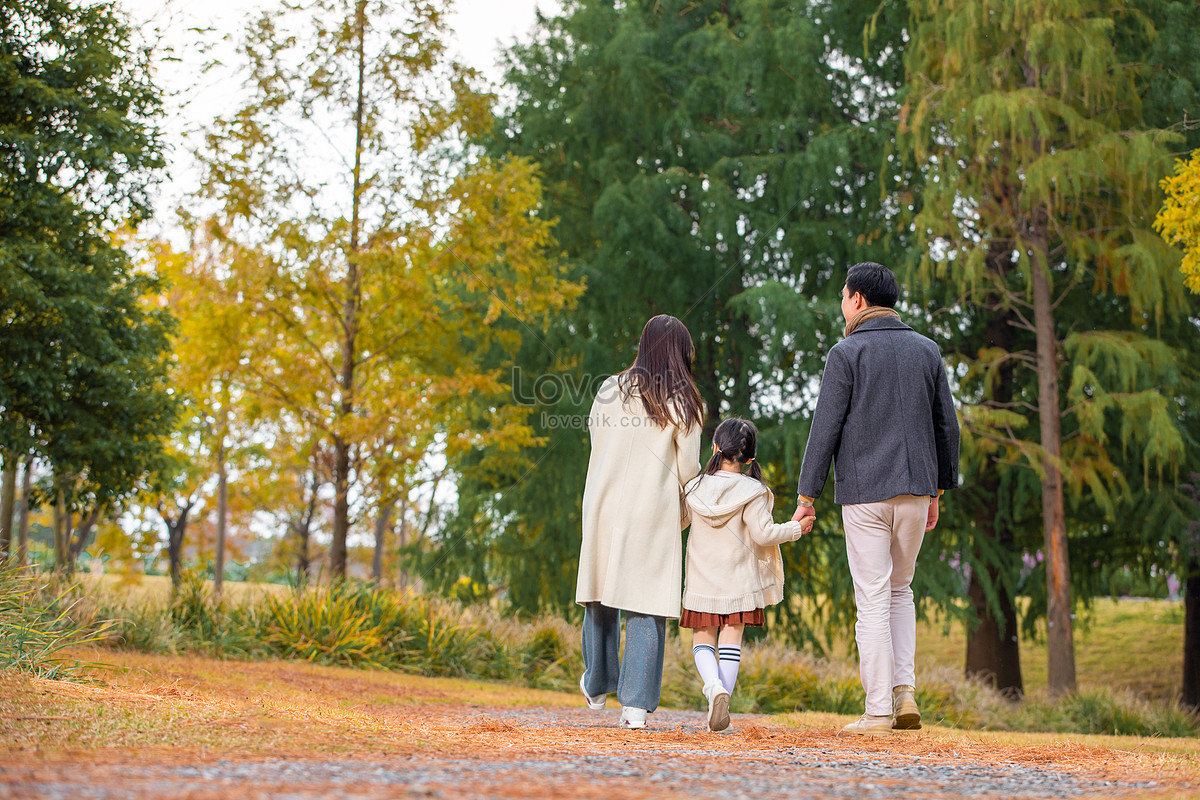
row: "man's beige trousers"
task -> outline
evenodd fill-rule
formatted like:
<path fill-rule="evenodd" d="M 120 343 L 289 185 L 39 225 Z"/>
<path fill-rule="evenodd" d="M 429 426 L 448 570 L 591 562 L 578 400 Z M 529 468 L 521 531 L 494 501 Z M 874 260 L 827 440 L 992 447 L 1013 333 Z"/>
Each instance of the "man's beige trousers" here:
<path fill-rule="evenodd" d="M 915 685 L 915 607 L 911 587 L 916 561 L 923 539 L 931 497 L 902 495 L 883 502 L 843 505 L 842 510 L 849 565 L 853 580 L 857 610 L 856 637 L 860 659 L 860 678 L 866 694 L 866 714 L 889 717 L 892 713 L 892 687 L 899 685 Z"/>

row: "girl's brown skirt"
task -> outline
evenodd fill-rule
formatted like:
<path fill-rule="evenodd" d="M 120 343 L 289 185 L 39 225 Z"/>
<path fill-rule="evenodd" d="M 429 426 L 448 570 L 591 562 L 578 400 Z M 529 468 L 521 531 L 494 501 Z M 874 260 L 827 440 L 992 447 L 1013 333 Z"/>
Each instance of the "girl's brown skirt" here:
<path fill-rule="evenodd" d="M 736 612 L 729 614 L 718 614 L 699 612 L 683 609 L 679 623 L 679 627 L 694 629 L 742 624 L 750 626 L 763 626 L 765 622 L 765 614 L 763 609 L 759 608 L 752 611 L 742 612 Z"/>

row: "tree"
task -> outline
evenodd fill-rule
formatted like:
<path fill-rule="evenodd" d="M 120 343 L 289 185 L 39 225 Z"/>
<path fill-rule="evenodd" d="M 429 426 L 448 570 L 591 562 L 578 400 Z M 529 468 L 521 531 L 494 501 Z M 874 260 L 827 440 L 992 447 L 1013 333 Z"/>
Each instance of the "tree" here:
<path fill-rule="evenodd" d="M 116 226 L 148 214 L 147 190 L 162 161 L 158 132 L 151 122 L 159 110 L 159 94 L 150 81 L 147 53 L 132 44 L 130 32 L 111 4 L 16 0 L 0 7 L 0 314 L 6 330 L 0 345 L 0 446 L 6 465 L 34 452 L 51 465 L 66 514 L 79 510 L 88 520 L 110 508 L 160 463 L 161 438 L 170 427 L 174 410 L 164 382 L 169 315 L 145 302 L 155 291 L 154 276 L 136 273 L 115 239 Z M 61 553 L 67 559 L 82 548 L 89 526 L 82 525 Z"/>
<path fill-rule="evenodd" d="M 863 31 L 878 3 L 720 2 L 577 2 L 565 3 L 561 16 L 541 20 L 533 37 L 510 52 L 506 82 L 517 92 L 513 107 L 499 120 L 491 151 L 535 159 L 545 177 L 546 205 L 573 273 L 588 286 L 575 310 L 556 319 L 547 334 L 527 335 L 511 375 L 514 401 L 531 407 L 546 445 L 528 449 L 523 460 L 495 461 L 459 482 L 460 511 L 424 569 L 447 587 L 464 574 L 481 583 L 505 585 L 510 603 L 523 610 L 572 607 L 578 552 L 579 508 L 587 462 L 585 418 L 599 381 L 630 364 L 641 327 L 655 313 L 672 313 L 687 323 L 697 346 L 694 372 L 707 406 L 707 428 L 728 413 L 749 416 L 759 424 L 766 471 L 783 509 L 794 490 L 818 372 L 837 331 L 838 297 L 845 267 L 865 258 L 886 259 L 879 169 L 895 111 L 903 17 L 880 11 L 870 52 L 864 54 Z M 787 552 L 793 600 L 780 606 L 782 615 L 803 603 L 810 618 L 851 620 L 850 582 L 842 564 L 842 542 L 832 525 Z M 794 613 L 788 621 L 797 638 L 815 636 Z"/>
<path fill-rule="evenodd" d="M 218 599 L 222 591 L 227 529 L 229 518 L 228 475 L 252 433 L 253 420 L 245 419 L 239 403 L 248 361 L 244 340 L 251 322 L 226 284 L 220 245 L 198 234 L 188 252 L 179 254 L 164 242 L 148 242 L 150 260 L 170 284 L 165 300 L 179 322 L 173 341 L 171 383 L 182 407 L 181 424 L 171 442 L 177 465 L 171 480 L 161 487 L 167 493 L 155 503 L 160 511 L 173 510 L 162 517 L 167 526 L 173 578 L 179 578 L 178 567 L 189 513 L 203 506 L 208 496 L 215 494 L 216 536 L 214 560 L 214 593 Z"/>
<path fill-rule="evenodd" d="M 1167 242 L 1182 247 L 1183 257 L 1179 268 L 1184 277 L 1185 284 L 1193 292 L 1200 293 L 1200 149 L 1192 153 L 1190 160 L 1177 160 L 1174 175 L 1162 179 L 1162 186 L 1166 199 L 1155 220 L 1155 227 Z"/>
<path fill-rule="evenodd" d="M 499 323 L 509 317 L 535 328 L 574 293 L 546 254 L 551 222 L 539 214 L 540 191 L 536 172 L 526 161 L 475 159 L 458 144 L 463 131 L 489 123 L 488 97 L 472 89 L 473 76 L 444 62 L 442 2 L 322 2 L 264 15 L 253 24 L 241 49 L 249 67 L 251 98 L 234 113 L 219 120 L 207 138 L 205 194 L 219 209 L 203 226 L 225 246 L 224 261 L 247 321 L 247 359 L 252 371 L 244 388 L 266 412 L 288 415 L 319 435 L 332 454 L 333 511 L 330 568 L 336 578 L 346 574 L 347 536 L 355 516 L 352 487 L 371 485 L 363 479 L 374 451 L 396 441 L 419 453 L 444 443 L 450 453 L 497 441 L 532 441 L 522 415 L 491 411 L 501 387 L 495 372 L 478 368 L 479 356 L 515 344 Z M 474 404 L 484 407 L 480 417 L 436 413 Z"/>
<path fill-rule="evenodd" d="M 1167 165 L 1169 135 L 1145 127 L 1139 100 L 1140 63 L 1122 58 L 1118 47 L 1127 37 L 1145 42 L 1155 31 L 1145 16 L 1112 2 L 1048 2 L 1032 6 L 982 0 L 950 5 L 927 0 L 913 0 L 912 41 L 906 56 L 909 86 L 904 145 L 926 178 L 915 228 L 926 244 L 921 272 L 927 282 L 948 280 L 958 298 L 962 327 L 1006 326 L 1008 342 L 962 353 L 965 375 L 980 387 L 963 412 L 968 443 L 999 462 L 1029 470 L 1040 484 L 1051 695 L 1075 688 L 1067 500 L 1079 508 L 1074 521 L 1079 541 L 1121 541 L 1111 524 L 1136 504 L 1125 490 L 1181 464 L 1188 439 L 1182 423 L 1181 339 L 1166 330 L 1186 321 L 1188 307 L 1170 279 L 1173 259 L 1149 228 L 1146 210 L 1155 206 L 1156 181 Z M 999 370 L 1009 365 L 1032 378 L 1009 383 L 1011 400 L 995 393 Z M 1169 499 L 1157 494 L 1147 500 L 1160 512 Z"/>

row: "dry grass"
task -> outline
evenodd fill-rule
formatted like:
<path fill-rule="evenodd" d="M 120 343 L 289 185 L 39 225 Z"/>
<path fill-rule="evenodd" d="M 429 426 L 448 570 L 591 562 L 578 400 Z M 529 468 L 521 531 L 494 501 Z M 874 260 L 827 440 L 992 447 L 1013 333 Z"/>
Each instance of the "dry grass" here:
<path fill-rule="evenodd" d="M 165 605 L 170 598 L 171 584 L 169 576 L 113 573 L 98 574 L 82 573 L 76 577 L 88 590 L 100 590 L 106 595 L 127 603 L 150 603 Z M 290 587 L 278 584 L 247 582 L 227 582 L 223 583 L 224 601 L 234 605 L 261 600 L 264 595 L 281 595 L 291 591 Z M 211 590 L 213 585 L 211 580 L 206 580 L 205 584 Z"/>

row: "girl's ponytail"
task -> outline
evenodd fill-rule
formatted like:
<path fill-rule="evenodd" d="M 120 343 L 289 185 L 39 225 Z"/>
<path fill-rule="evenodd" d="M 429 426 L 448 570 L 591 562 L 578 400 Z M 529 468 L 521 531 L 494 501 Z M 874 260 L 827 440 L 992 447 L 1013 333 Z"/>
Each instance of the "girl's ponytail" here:
<path fill-rule="evenodd" d="M 729 418 L 720 423 L 714 432 L 713 441 L 717 449 L 705 468 L 704 473 L 711 475 L 720 470 L 722 459 L 741 464 L 749 464 L 748 476 L 765 484 L 760 467 L 756 459 L 757 431 L 754 425 L 747 420 L 738 418 Z"/>

